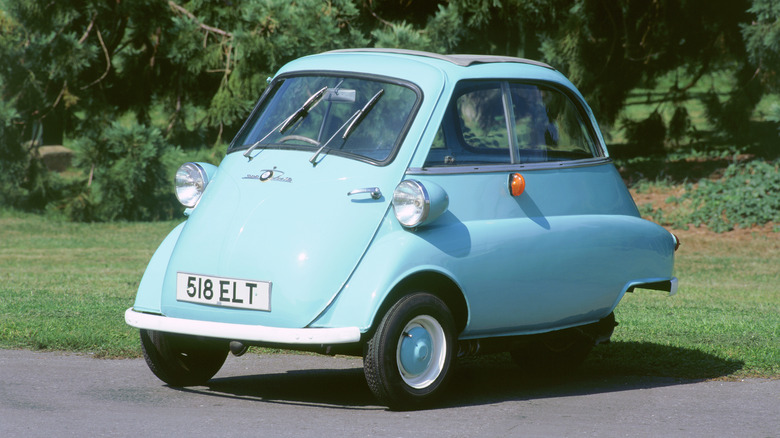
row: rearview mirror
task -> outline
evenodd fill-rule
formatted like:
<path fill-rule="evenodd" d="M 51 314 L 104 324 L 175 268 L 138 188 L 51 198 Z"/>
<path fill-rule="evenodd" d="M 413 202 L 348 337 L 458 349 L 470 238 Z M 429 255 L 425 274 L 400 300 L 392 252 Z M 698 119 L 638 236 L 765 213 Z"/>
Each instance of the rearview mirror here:
<path fill-rule="evenodd" d="M 356 90 L 352 89 L 341 89 L 337 88 L 335 89 L 329 89 L 326 94 L 324 99 L 328 102 L 345 103 L 354 103 L 356 99 Z"/>

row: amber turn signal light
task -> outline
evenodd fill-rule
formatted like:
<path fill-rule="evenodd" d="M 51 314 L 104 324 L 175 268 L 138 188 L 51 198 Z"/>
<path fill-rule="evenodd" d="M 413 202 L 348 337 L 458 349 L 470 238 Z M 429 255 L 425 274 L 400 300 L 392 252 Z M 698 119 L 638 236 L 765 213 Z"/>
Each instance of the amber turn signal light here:
<path fill-rule="evenodd" d="M 509 190 L 511 194 L 515 197 L 520 196 L 524 192 L 525 186 L 525 180 L 523 176 L 518 173 L 512 173 L 509 177 Z"/>

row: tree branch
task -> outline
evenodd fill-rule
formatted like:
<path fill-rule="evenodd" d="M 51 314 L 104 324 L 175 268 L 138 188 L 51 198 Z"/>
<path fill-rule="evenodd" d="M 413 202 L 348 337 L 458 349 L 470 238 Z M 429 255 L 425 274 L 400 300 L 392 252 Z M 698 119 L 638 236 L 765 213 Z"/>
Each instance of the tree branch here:
<path fill-rule="evenodd" d="M 87 28 L 82 36 L 79 40 L 79 44 L 82 44 L 87 38 L 91 30 L 94 25 L 96 17 L 97 17 L 97 13 L 94 13 L 90 22 Z"/>
<path fill-rule="evenodd" d="M 382 18 L 375 13 L 373 9 L 373 2 L 372 0 L 368 0 L 368 4 L 364 3 L 364 7 L 366 7 L 371 15 L 376 19 L 387 27 L 388 27 L 392 28 L 394 24 Z"/>
<path fill-rule="evenodd" d="M 218 28 L 204 24 L 192 13 L 183 7 L 177 4 L 173 0 L 169 0 L 168 4 L 173 10 L 186 16 L 195 22 L 201 29 L 205 31 L 203 39 L 203 43 L 204 49 L 207 45 L 208 39 L 211 33 L 223 36 L 220 46 L 227 46 L 224 50 L 226 59 L 224 69 L 214 70 L 209 70 L 209 72 L 224 72 L 223 83 L 227 81 L 227 77 L 231 72 L 231 59 L 233 48 L 232 44 L 233 34 Z"/>
<path fill-rule="evenodd" d="M 701 66 L 699 70 L 694 77 L 690 80 L 688 84 L 681 87 L 677 87 L 676 91 L 681 92 L 685 92 L 694 87 L 709 69 L 709 62 L 704 62 Z"/>
<path fill-rule="evenodd" d="M 189 18 L 196 22 L 200 28 L 210 32 L 231 38 L 234 37 L 232 33 L 207 25 L 203 23 L 193 14 L 187 10 L 183 7 L 177 4 L 172 0 L 168 2 L 170 7 L 175 10 L 185 15 Z"/>
<path fill-rule="evenodd" d="M 106 69 L 102 75 L 94 81 L 87 85 L 80 88 L 82 90 L 86 89 L 90 87 L 103 80 L 108 74 L 111 68 L 111 62 L 110 55 L 102 37 L 102 35 L 99 29 L 97 29 L 97 35 L 106 60 Z"/>

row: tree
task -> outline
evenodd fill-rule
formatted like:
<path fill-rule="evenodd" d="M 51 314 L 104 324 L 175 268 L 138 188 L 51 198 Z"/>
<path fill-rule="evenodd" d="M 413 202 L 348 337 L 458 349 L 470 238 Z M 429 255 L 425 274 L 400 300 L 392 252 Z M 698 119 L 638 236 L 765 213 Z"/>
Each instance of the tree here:
<path fill-rule="evenodd" d="M 445 53 L 478 53 L 526 57 L 536 59 L 541 58 L 539 36 L 548 25 L 553 25 L 564 0 L 459 0 L 425 2 L 426 9 L 416 8 L 417 13 L 428 13 L 427 18 L 418 17 L 414 20 L 408 20 L 393 12 L 398 0 L 370 1 L 373 8 L 372 12 L 381 23 L 370 30 L 377 46 L 415 48 Z M 410 41 L 415 47 L 408 47 Z"/>
<path fill-rule="evenodd" d="M 334 48 L 367 45 L 361 33 L 350 25 L 359 12 L 350 0 L 299 0 L 295 2 L 280 0 L 235 3 L 193 0 L 180 4 L 174 1 L 138 0 L 131 2 L 106 2 L 102 0 L 66 0 L 53 2 L 0 0 L 0 56 L 11 61 L 0 64 L 0 116 L 3 122 L 2 153 L 11 159 L 0 162 L 0 173 L 15 176 L 2 180 L 5 203 L 41 209 L 52 199 L 39 195 L 40 202 L 29 203 L 34 197 L 31 188 L 51 183 L 38 162 L 28 159 L 41 140 L 60 140 L 64 131 L 82 149 L 77 151 L 85 178 L 68 189 L 72 200 L 90 199 L 96 181 L 87 178 L 111 178 L 113 174 L 101 172 L 96 166 L 108 166 L 107 162 L 88 160 L 101 155 L 91 148 L 99 144 L 114 121 L 119 120 L 159 130 L 164 141 L 155 143 L 159 147 L 201 148 L 208 144 L 219 144 L 235 132 L 266 85 L 266 79 L 285 62 L 302 55 Z M 116 218 L 144 218 L 128 215 Z M 30 140 L 24 148 L 19 143 Z M 162 153 L 154 158 L 162 161 Z"/>
<path fill-rule="evenodd" d="M 763 85 L 766 89 L 776 93 L 780 91 L 780 2 L 775 0 L 753 0 L 752 7 L 747 11 L 755 17 L 750 23 L 742 23 L 741 28 L 750 62 L 755 66 L 755 76 Z M 775 104 L 771 109 L 770 119 L 778 124 L 778 128 L 780 132 L 780 104 Z"/>
<path fill-rule="evenodd" d="M 753 17 L 753 19 L 740 25 L 745 42 L 749 60 L 756 67 L 755 74 L 768 89 L 775 92 L 780 92 L 780 2 L 773 0 L 753 0 L 752 4 L 748 11 Z"/>
<path fill-rule="evenodd" d="M 736 87 L 724 102 L 713 93 L 706 99 L 710 116 L 725 131 L 744 133 L 751 111 L 765 92 L 778 92 L 780 38 L 778 0 L 736 0 L 712 6 L 707 0 L 437 0 L 268 0 L 248 2 L 201 0 L 140 0 L 130 1 L 79 0 L 0 0 L 0 87 L 0 203 L 41 210 L 57 198 L 97 202 L 98 180 L 111 177 L 97 147 L 116 121 L 122 121 L 124 129 L 141 129 L 162 151 L 152 159 L 161 161 L 177 147 L 187 150 L 222 144 L 231 138 L 266 85 L 266 80 L 285 62 L 304 55 L 338 48 L 370 46 L 428 50 L 445 53 L 479 53 L 527 57 L 546 61 L 566 74 L 582 91 L 603 123 L 615 124 L 632 89 L 654 86 L 659 77 L 682 70 L 686 73 L 658 100 L 676 107 L 668 130 L 661 116 L 627 125 L 630 132 L 662 131 L 678 142 L 690 123 L 681 103 L 690 97 L 691 89 L 709 74 L 723 70 L 733 71 Z M 76 146 L 82 179 L 66 182 L 49 175 L 34 155 L 39 144 L 65 140 Z M 772 117 L 780 122 L 780 104 Z M 140 217 L 128 212 L 124 217 Z"/>
<path fill-rule="evenodd" d="M 684 79 L 676 81 L 659 100 L 677 107 L 675 125 L 669 132 L 679 137 L 678 127 L 688 125 L 681 103 L 690 98 L 691 89 L 705 77 L 715 72 L 732 71 L 737 85 L 726 102 L 709 99 L 712 119 L 723 129 L 733 133 L 744 132 L 751 112 L 771 83 L 776 84 L 778 35 L 777 12 L 778 2 L 773 0 L 743 0 L 721 2 L 715 7 L 707 0 L 452 0 L 439 4 L 436 12 L 430 15 L 424 27 L 416 28 L 409 22 L 390 22 L 372 32 L 378 45 L 391 46 L 411 45 L 436 51 L 485 53 L 536 58 L 547 62 L 567 75 L 584 94 L 601 121 L 609 125 L 616 122 L 630 92 L 638 87 L 653 87 L 663 76 L 682 70 Z M 665 130 L 663 121 L 655 114 L 644 124 Z"/>

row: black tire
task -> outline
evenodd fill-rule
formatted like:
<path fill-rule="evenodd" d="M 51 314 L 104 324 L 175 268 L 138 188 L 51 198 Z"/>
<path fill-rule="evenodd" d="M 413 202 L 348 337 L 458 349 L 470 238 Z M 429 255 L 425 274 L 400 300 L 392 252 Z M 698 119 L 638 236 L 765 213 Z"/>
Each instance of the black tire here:
<path fill-rule="evenodd" d="M 177 387 L 201 385 L 206 383 L 218 372 L 226 359 L 229 349 L 229 344 L 225 341 L 212 340 L 142 329 L 140 333 L 141 343 L 145 359 L 152 372 L 161 380 L 171 386 Z"/>
<path fill-rule="evenodd" d="M 392 409 L 399 410 L 416 409 L 430 402 L 440 394 L 447 383 L 454 357 L 455 341 L 455 324 L 451 312 L 442 300 L 429 293 L 419 292 L 405 296 L 393 305 L 384 316 L 366 347 L 364 358 L 364 372 L 369 387 L 379 401 Z"/>

